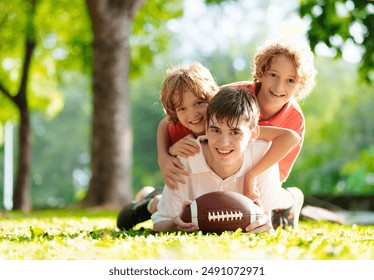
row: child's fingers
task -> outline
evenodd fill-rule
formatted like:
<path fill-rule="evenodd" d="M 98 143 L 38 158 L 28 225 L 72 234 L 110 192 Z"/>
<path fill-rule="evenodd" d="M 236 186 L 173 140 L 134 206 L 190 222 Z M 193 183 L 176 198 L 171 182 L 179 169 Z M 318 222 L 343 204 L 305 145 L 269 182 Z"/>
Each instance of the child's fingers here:
<path fill-rule="evenodd" d="M 176 158 L 174 159 L 173 160 L 174 167 L 175 169 L 175 173 L 182 175 L 189 176 L 189 172 L 187 172 L 184 168 L 183 164 Z"/>
<path fill-rule="evenodd" d="M 185 176 L 189 176 L 189 172 L 186 171 L 183 166 L 178 159 L 174 158 L 173 163 L 174 165 L 167 168 L 165 173 L 163 175 L 164 181 L 167 186 L 172 189 L 176 189 L 178 188 L 178 184 L 186 184 L 186 182 L 184 178 Z"/>
<path fill-rule="evenodd" d="M 188 140 L 181 140 L 182 142 L 179 146 L 177 150 L 180 154 L 180 155 L 191 156 L 198 152 L 199 151 L 199 147 L 195 142 Z"/>
<path fill-rule="evenodd" d="M 174 173 L 170 173 L 164 177 L 165 184 L 172 189 L 178 189 L 178 184 L 182 184 L 182 185 L 186 184 L 186 182 L 183 178 L 182 176 L 179 176 Z"/>

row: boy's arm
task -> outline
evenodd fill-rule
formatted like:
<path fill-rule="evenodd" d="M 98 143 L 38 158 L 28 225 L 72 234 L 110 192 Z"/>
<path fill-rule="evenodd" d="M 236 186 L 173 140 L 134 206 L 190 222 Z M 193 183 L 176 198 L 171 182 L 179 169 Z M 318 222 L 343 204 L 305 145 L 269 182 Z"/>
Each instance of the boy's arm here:
<path fill-rule="evenodd" d="M 225 87 L 235 87 L 240 89 L 244 88 L 247 89 L 251 87 L 252 86 L 254 86 L 254 83 L 250 81 L 237 81 L 239 82 L 234 82 L 222 85 L 221 87 L 220 85 L 220 89 L 224 88 Z"/>
<path fill-rule="evenodd" d="M 292 126 L 286 127 L 293 130 L 299 135 L 301 139 L 297 145 L 279 162 L 279 166 L 280 176 L 281 182 L 282 182 L 286 181 L 299 154 L 301 150 L 303 143 L 304 138 L 305 126 L 303 119 L 299 122 L 297 122 L 293 119 Z"/>
<path fill-rule="evenodd" d="M 244 181 L 244 190 L 243 194 L 255 201 L 260 198 L 257 196 L 256 198 L 256 190 L 255 192 L 256 184 L 256 177 L 270 167 L 278 162 L 288 154 L 292 149 L 300 141 L 300 137 L 295 131 L 278 127 L 260 126 L 260 133 L 258 139 L 266 140 L 272 143 L 269 149 L 263 157 L 249 170 L 245 176 Z M 261 202 L 258 203 L 261 205 Z"/>
<path fill-rule="evenodd" d="M 265 140 L 271 142 L 271 146 L 267 152 L 252 168 L 249 172 L 250 173 L 255 176 L 257 176 L 270 167 L 278 162 L 288 154 L 300 141 L 300 137 L 295 131 L 288 129 L 277 127 L 264 126 L 260 126 L 260 133 L 257 139 Z"/>
<path fill-rule="evenodd" d="M 158 158 L 158 162 L 165 184 L 169 187 L 173 189 L 177 188 L 177 183 L 179 182 L 185 185 L 185 181 L 182 176 L 189 176 L 188 172 L 186 172 L 178 159 L 174 156 L 170 156 L 168 151 L 170 145 L 170 141 L 168 133 L 168 127 L 169 123 L 167 119 L 165 118 L 160 121 L 157 132 L 157 142 Z"/>

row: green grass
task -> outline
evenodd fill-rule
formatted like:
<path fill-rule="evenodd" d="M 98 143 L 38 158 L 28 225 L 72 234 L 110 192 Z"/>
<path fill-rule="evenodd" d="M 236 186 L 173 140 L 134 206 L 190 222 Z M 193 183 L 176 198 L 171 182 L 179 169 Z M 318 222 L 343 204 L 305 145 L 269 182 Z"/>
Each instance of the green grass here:
<path fill-rule="evenodd" d="M 360 226 L 340 225 L 323 222 L 301 222 L 298 231 L 277 229 L 273 235 L 266 234 L 250 235 L 239 232 L 225 233 L 220 236 L 216 235 L 204 235 L 200 233 L 188 234 L 181 233 L 165 234 L 153 234 L 151 229 L 152 223 L 148 221 L 137 226 L 134 230 L 122 232 L 115 228 L 117 211 L 83 210 L 42 210 L 26 214 L 18 212 L 0 212 L 0 259 L 9 260 L 125 260 L 153 259 L 162 260 L 168 259 L 185 260 L 243 259 L 264 260 L 274 259 L 279 260 L 374 260 L 374 226 Z"/>

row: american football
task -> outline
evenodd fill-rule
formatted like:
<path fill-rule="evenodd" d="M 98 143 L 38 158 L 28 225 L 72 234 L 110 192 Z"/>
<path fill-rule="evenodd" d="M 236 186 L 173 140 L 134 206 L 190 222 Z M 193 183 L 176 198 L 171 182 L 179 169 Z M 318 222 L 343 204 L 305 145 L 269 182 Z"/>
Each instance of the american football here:
<path fill-rule="evenodd" d="M 244 232 L 246 227 L 263 216 L 265 214 L 260 207 L 247 197 L 238 193 L 230 191 L 217 191 L 205 194 L 193 200 L 191 204 L 184 209 L 181 216 L 181 220 L 187 223 L 192 222 L 198 226 L 200 230 L 206 233 L 217 233 L 219 234 L 225 231 L 235 231 L 240 227 Z"/>

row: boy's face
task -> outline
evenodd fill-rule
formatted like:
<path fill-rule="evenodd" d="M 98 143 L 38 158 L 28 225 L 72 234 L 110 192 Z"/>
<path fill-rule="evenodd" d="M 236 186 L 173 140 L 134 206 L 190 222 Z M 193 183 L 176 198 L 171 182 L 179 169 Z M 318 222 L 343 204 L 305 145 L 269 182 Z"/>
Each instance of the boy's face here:
<path fill-rule="evenodd" d="M 236 173 L 241 166 L 243 161 L 244 153 L 250 141 L 255 139 L 257 136 L 258 126 L 251 130 L 248 123 L 240 119 L 237 124 L 235 123 L 230 127 L 225 120 L 222 122 L 218 122 L 214 115 L 207 124 L 206 133 L 208 141 L 208 145 L 212 158 L 211 158 L 214 163 L 231 170 Z"/>
<path fill-rule="evenodd" d="M 297 82 L 297 71 L 295 66 L 293 62 L 290 58 L 283 54 L 276 57 L 273 63 L 270 68 L 261 79 L 258 80 L 261 82 L 261 87 L 258 95 L 259 99 L 259 102 L 265 102 L 271 105 L 279 105 L 280 108 L 286 103 L 293 97 L 294 97 L 298 89 Z"/>
<path fill-rule="evenodd" d="M 205 100 L 196 96 L 191 90 L 185 90 L 182 96 L 182 102 L 180 102 L 180 97 L 178 96 L 173 97 L 173 103 L 177 105 L 175 108 L 178 119 L 181 124 L 185 127 L 189 129 L 193 132 L 194 136 L 198 136 L 205 133 L 206 117 L 208 102 Z"/>

